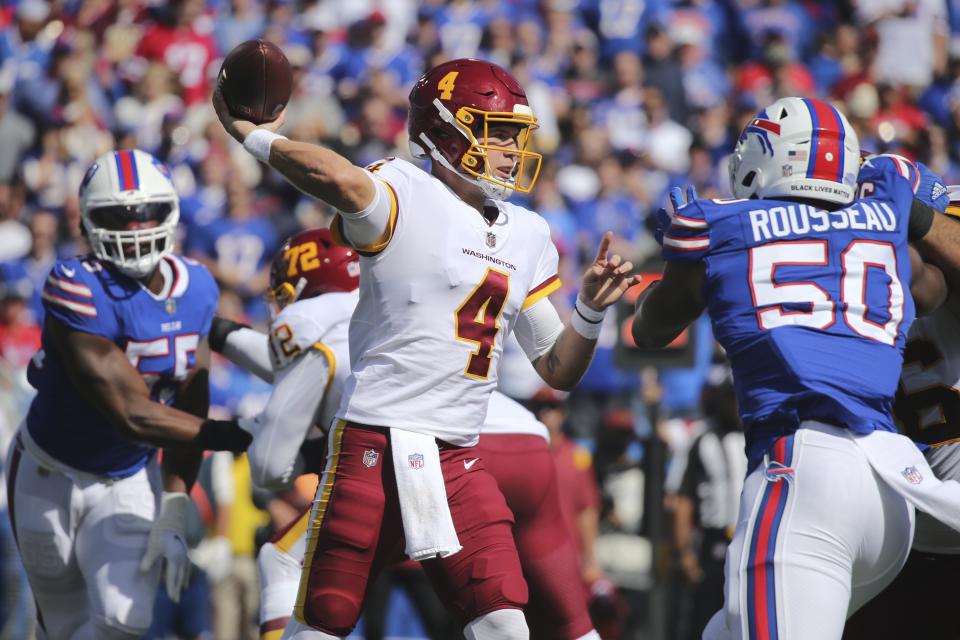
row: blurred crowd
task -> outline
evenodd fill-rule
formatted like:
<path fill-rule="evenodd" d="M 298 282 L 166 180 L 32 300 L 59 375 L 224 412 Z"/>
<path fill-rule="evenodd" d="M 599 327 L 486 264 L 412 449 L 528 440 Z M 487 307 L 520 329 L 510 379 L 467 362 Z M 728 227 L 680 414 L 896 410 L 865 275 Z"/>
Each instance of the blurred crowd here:
<path fill-rule="evenodd" d="M 510 69 L 524 86 L 540 125 L 534 144 L 546 156 L 537 186 L 523 203 L 547 218 L 562 257 L 559 305 L 568 307 L 582 268 L 605 230 L 616 232 L 616 251 L 649 268 L 658 268 L 651 216 L 672 186 L 691 184 L 706 198 L 728 195 L 726 161 L 745 119 L 780 96 L 807 95 L 829 98 L 848 115 L 866 151 L 891 151 L 921 160 L 951 183 L 960 182 L 960 2 L 954 0 L 23 0 L 0 0 L 0 444 L 4 450 L 32 396 L 24 373 L 40 342 L 42 282 L 55 258 L 85 252 L 76 193 L 84 172 L 96 155 L 113 148 L 143 148 L 168 164 L 181 197 L 180 252 L 207 265 L 221 286 L 220 314 L 261 326 L 270 319 L 262 299 L 270 260 L 284 237 L 301 228 L 327 225 L 332 212 L 287 185 L 228 138 L 214 116 L 208 100 L 223 56 L 244 40 L 260 37 L 281 45 L 294 70 L 294 90 L 283 134 L 328 145 L 361 165 L 388 156 L 408 157 L 405 122 L 406 93 L 424 70 L 445 59 L 470 56 L 488 59 Z M 610 314 L 597 357 L 580 387 L 568 397 L 545 392 L 513 349 L 502 362 L 504 390 L 534 407 L 553 435 L 569 524 L 577 533 L 597 624 L 605 638 L 630 637 L 644 625 L 669 638 L 697 637 L 701 617 L 719 606 L 723 554 L 743 472 L 730 384 L 703 321 L 693 330 L 683 362 L 621 365 L 618 323 Z M 309 479 L 284 496 L 254 494 L 243 459 L 214 457 L 198 485 L 196 541 L 196 611 L 165 610 L 171 625 L 154 636 L 255 638 L 257 543 L 312 498 Z M 218 359 L 211 374 L 213 415 L 254 414 L 269 394 L 269 387 Z M 29 596 L 20 589 L 5 516 L 1 523 L 5 637 L 27 637 Z M 666 584 L 667 598 L 648 597 Z M 383 609 L 404 606 L 384 597 Z M 371 621 L 368 638 L 383 630 Z"/>

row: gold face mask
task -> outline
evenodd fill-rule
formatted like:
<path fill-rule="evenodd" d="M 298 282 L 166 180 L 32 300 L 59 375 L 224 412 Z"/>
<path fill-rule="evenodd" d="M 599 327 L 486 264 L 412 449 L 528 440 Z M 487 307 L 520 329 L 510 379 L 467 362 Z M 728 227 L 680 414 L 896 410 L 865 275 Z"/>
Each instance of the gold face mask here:
<path fill-rule="evenodd" d="M 266 302 L 272 318 L 276 318 L 282 309 L 296 301 L 299 297 L 306 283 L 305 279 L 301 278 L 296 288 L 288 282 L 284 282 L 274 289 L 267 291 L 264 295 Z"/>
<path fill-rule="evenodd" d="M 461 159 L 460 166 L 464 172 L 476 178 L 484 180 L 503 188 L 520 193 L 530 193 L 538 177 L 542 162 L 542 155 L 529 149 L 532 139 L 532 132 L 539 127 L 536 117 L 532 113 L 510 112 L 489 112 L 463 106 L 457 112 L 455 117 L 460 129 L 467 135 L 470 141 L 470 146 Z M 512 179 L 506 180 L 495 175 L 488 154 L 492 150 L 517 157 Z M 516 147 L 489 144 L 490 136 L 490 129 L 498 125 L 506 125 L 520 129 L 516 137 Z M 475 135 L 474 130 L 482 134 L 480 139 Z"/>

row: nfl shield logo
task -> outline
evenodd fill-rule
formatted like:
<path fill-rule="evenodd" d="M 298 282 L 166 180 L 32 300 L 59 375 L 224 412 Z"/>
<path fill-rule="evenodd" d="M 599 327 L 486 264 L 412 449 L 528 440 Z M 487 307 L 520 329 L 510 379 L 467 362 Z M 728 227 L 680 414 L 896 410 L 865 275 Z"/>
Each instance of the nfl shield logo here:
<path fill-rule="evenodd" d="M 367 467 L 370 468 L 374 467 L 378 462 L 379 454 L 377 451 L 371 450 L 365 450 L 362 459 L 362 464 Z"/>
<path fill-rule="evenodd" d="M 168 315 L 175 315 L 177 307 L 176 304 L 176 300 L 172 298 L 168 298 L 165 303 L 165 310 Z"/>
<path fill-rule="evenodd" d="M 491 232 L 486 232 L 486 245 L 490 248 L 494 248 L 496 245 L 496 235 Z"/>
<path fill-rule="evenodd" d="M 905 479 L 912 484 L 919 484 L 923 479 L 922 475 L 915 466 L 909 466 L 901 472 Z"/>
<path fill-rule="evenodd" d="M 419 453 L 415 454 L 408 455 L 408 463 L 411 469 L 417 470 L 423 468 L 424 464 L 424 456 Z"/>

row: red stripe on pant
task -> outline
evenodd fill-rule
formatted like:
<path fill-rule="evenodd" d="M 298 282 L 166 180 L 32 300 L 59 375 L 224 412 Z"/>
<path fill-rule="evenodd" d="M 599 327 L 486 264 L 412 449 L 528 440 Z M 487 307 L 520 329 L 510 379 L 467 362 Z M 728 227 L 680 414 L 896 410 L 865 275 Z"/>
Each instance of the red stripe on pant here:
<path fill-rule="evenodd" d="M 761 517 L 759 534 L 752 562 L 754 566 L 754 594 L 756 599 L 754 610 L 757 618 L 756 627 L 759 640 L 769 639 L 769 628 L 770 622 L 768 614 L 770 604 L 767 600 L 767 590 L 766 559 L 769 546 L 775 543 L 775 534 L 772 530 L 776 512 L 779 505 L 783 486 L 782 482 L 777 482 L 772 485 L 764 511 Z"/>

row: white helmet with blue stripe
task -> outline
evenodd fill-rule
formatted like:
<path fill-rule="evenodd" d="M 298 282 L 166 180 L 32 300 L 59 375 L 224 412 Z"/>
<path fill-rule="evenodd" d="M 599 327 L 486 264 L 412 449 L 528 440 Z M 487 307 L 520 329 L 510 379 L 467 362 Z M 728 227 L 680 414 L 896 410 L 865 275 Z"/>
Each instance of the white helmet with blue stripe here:
<path fill-rule="evenodd" d="M 167 169 L 159 160 L 141 150 L 108 152 L 98 157 L 85 174 L 79 192 L 82 225 L 94 254 L 101 260 L 113 264 L 123 273 L 135 278 L 143 278 L 151 274 L 163 256 L 173 251 L 179 214 L 179 201 Z"/>
<path fill-rule="evenodd" d="M 789 97 L 778 100 L 751 119 L 743 129 L 730 161 L 729 172 L 733 195 L 742 198 L 802 198 L 844 205 L 853 201 L 856 190 L 860 153 L 858 137 L 844 115 L 827 102 L 810 98 Z"/>

